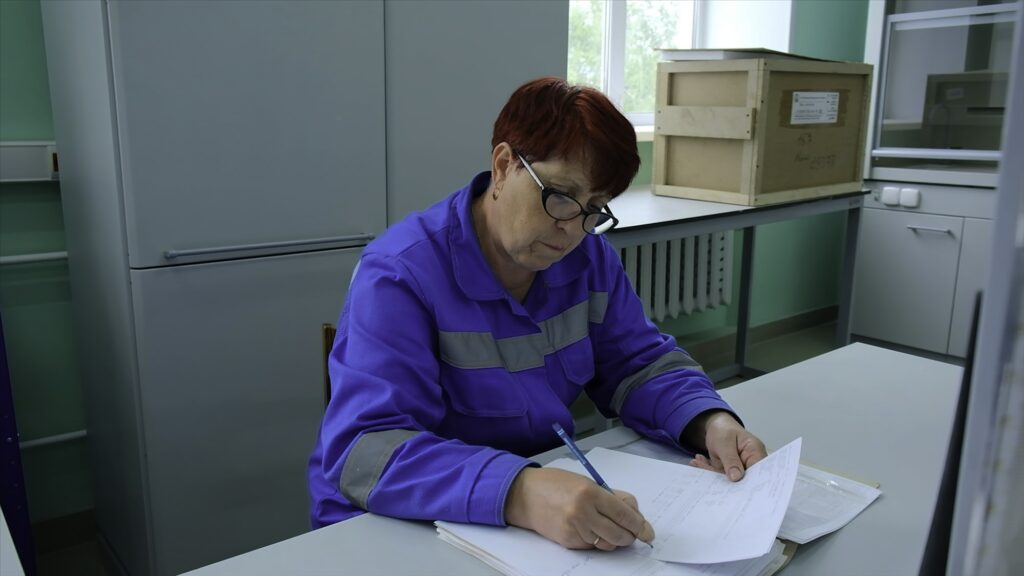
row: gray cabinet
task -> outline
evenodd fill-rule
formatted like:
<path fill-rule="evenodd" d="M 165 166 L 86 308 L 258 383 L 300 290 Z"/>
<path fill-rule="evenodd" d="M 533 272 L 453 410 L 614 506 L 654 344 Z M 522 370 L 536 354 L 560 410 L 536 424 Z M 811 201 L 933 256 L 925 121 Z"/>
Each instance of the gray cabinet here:
<path fill-rule="evenodd" d="M 346 237 L 380 233 L 385 227 L 384 18 L 380 1 L 314 2 L 112 2 L 108 4 L 110 55 L 124 194 L 130 265 L 135 269 L 198 260 L 236 257 L 238 251 L 218 249 L 288 242 L 302 250 L 311 247 L 300 242 Z M 203 250 L 199 256 L 167 258 L 167 252 Z"/>
<path fill-rule="evenodd" d="M 861 219 L 852 305 L 851 332 L 855 335 L 941 354 L 963 357 L 966 352 L 970 320 L 975 293 L 983 288 L 991 246 L 991 212 L 994 192 L 989 189 L 883 182 L 869 182 L 873 192 L 866 200 Z M 901 193 L 904 202 L 915 195 L 919 198 L 917 206 L 900 205 L 897 199 Z"/>
<path fill-rule="evenodd" d="M 867 252 L 858 252 L 851 325 L 854 334 L 958 357 L 965 356 L 974 296 L 983 287 L 991 250 L 991 227 L 999 162 L 1006 162 L 1000 139 L 1006 108 L 1013 39 L 1020 2 L 989 2 L 982 0 L 918 0 L 907 2 L 870 2 L 868 7 L 864 61 L 875 65 L 872 133 L 868 139 L 866 152 L 870 165 L 865 175 L 872 192 L 865 205 L 864 227 L 858 242 Z M 944 239 L 944 243 L 957 245 L 947 249 L 939 269 L 928 269 L 918 243 L 898 241 L 885 246 L 870 236 L 883 219 L 893 231 L 925 214 L 954 218 L 961 235 Z"/>
<path fill-rule="evenodd" d="M 957 269 L 957 261 L 963 223 L 961 218 L 920 214 L 906 214 L 893 211 L 865 208 L 862 215 L 858 252 L 858 265 L 855 278 L 852 331 L 857 334 L 941 353 L 946 352 Z"/>
<path fill-rule="evenodd" d="M 1008 100 L 1007 91 L 1018 2 L 978 0 L 913 0 L 890 2 L 873 2 L 869 5 L 865 51 L 866 61 L 876 65 L 874 137 L 867 139 L 871 179 L 993 187 L 996 181 L 1004 117 Z"/>
<path fill-rule="evenodd" d="M 60 153 L 73 308 L 86 396 L 97 527 L 108 549 L 129 574 L 175 574 L 304 532 L 309 525 L 304 471 L 323 409 L 320 325 L 336 321 L 362 244 L 386 226 L 383 3 L 379 1 L 127 2 L 78 0 L 41 3 L 56 136 Z"/>
<path fill-rule="evenodd" d="M 323 411 L 320 325 L 336 318 L 361 249 L 348 249 L 132 271 L 132 286 L 135 303 L 141 411 L 144 418 L 153 531 L 171 536 L 156 539 L 155 554 L 167 572 L 177 573 L 304 532 L 309 527 L 308 496 L 304 471 Z"/>
<path fill-rule="evenodd" d="M 984 290 L 991 259 L 993 226 L 991 219 L 965 218 L 959 265 L 957 276 L 956 289 L 952 312 L 948 353 L 960 357 L 966 357 L 971 321 L 977 292 Z"/>

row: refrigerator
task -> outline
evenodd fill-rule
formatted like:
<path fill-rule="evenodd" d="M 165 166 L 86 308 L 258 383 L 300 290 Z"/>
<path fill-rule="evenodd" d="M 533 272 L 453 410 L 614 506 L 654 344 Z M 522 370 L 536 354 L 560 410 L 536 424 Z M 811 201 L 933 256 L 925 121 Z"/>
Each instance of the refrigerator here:
<path fill-rule="evenodd" d="M 101 545 L 130 574 L 175 574 L 308 531 L 306 464 L 323 410 L 321 324 L 336 321 L 362 247 L 386 228 L 384 15 L 383 2 L 119 2 L 47 0 L 41 3 L 55 127 L 60 157 L 74 320 L 84 375 L 96 515 Z"/>

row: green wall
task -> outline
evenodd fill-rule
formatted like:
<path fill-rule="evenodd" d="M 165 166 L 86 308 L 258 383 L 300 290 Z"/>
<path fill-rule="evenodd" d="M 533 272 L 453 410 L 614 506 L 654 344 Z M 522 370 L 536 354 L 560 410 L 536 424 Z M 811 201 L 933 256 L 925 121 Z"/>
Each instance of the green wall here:
<path fill-rule="evenodd" d="M 54 136 L 39 4 L 39 0 L 0 0 L 0 140 L 53 140 Z"/>
<path fill-rule="evenodd" d="M 0 307 L 19 431 L 22 442 L 86 429 L 81 383 L 72 338 L 70 289 L 66 261 L 40 263 L 0 265 Z M 38 141 L 54 139 L 40 11 L 39 0 L 0 0 L 0 141 Z M 75 513 L 92 507 L 92 492 L 85 439 L 24 449 L 22 455 L 31 519 L 38 521 Z M 59 183 L 53 182 L 0 183 L 0 256 L 62 251 L 65 247 Z"/>
<path fill-rule="evenodd" d="M 841 268 L 845 233 L 845 214 L 829 214 L 758 227 L 755 251 L 752 292 L 751 324 L 755 326 L 838 303 L 838 281 Z M 868 5 L 867 0 L 793 0 L 791 27 L 791 51 L 803 55 L 846 61 L 863 61 Z"/>
<path fill-rule="evenodd" d="M 791 51 L 800 54 L 837 60 L 863 62 L 868 6 L 868 0 L 793 0 L 793 10 L 791 22 Z"/>
<path fill-rule="evenodd" d="M 650 186 L 652 179 L 653 164 L 652 160 L 653 150 L 653 142 L 638 142 L 638 151 L 641 161 L 641 165 L 638 172 L 631 185 L 634 186 Z"/>

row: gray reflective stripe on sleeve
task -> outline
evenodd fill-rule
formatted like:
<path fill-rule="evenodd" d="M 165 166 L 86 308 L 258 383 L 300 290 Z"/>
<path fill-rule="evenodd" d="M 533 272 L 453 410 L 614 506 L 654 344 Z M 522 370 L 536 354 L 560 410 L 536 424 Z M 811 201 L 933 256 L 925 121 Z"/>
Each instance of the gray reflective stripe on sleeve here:
<path fill-rule="evenodd" d="M 349 502 L 365 510 L 367 509 L 368 496 L 379 480 L 386 465 L 397 447 L 420 432 L 402 429 L 391 429 L 374 432 L 369 432 L 362 435 L 350 451 L 342 470 L 339 481 L 339 490 Z"/>
<path fill-rule="evenodd" d="M 604 292 L 591 292 L 588 299 L 538 324 L 541 332 L 517 337 L 495 339 L 490 332 L 461 332 L 439 331 L 439 344 L 441 360 L 454 367 L 463 369 L 504 368 L 512 373 L 543 366 L 545 356 L 586 338 L 589 333 L 589 322 L 599 323 L 603 321 L 607 307 L 608 295 Z"/>
<path fill-rule="evenodd" d="M 616 413 L 620 413 L 626 399 L 633 390 L 649 380 L 659 375 L 673 370 L 684 369 L 694 369 L 702 371 L 701 366 L 697 363 L 686 353 L 677 349 L 665 354 L 649 365 L 623 380 L 615 391 L 611 401 L 611 406 Z"/>
<path fill-rule="evenodd" d="M 608 292 L 591 292 L 589 298 L 589 321 L 598 324 L 603 323 L 608 304 Z"/>

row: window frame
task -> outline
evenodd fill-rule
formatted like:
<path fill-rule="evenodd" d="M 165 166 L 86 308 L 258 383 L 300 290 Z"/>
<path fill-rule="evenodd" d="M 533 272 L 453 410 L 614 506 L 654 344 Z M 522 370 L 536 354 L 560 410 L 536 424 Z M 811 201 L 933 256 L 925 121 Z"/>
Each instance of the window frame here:
<path fill-rule="evenodd" d="M 625 92 L 627 0 L 606 0 L 603 18 L 602 52 L 601 71 L 601 90 L 621 109 Z M 622 112 L 637 130 L 639 136 L 651 132 L 654 124 L 655 110 L 649 112 Z M 699 26 L 701 13 L 701 1 L 697 0 L 692 3 L 692 30 L 691 47 L 698 47 L 703 36 Z"/>

